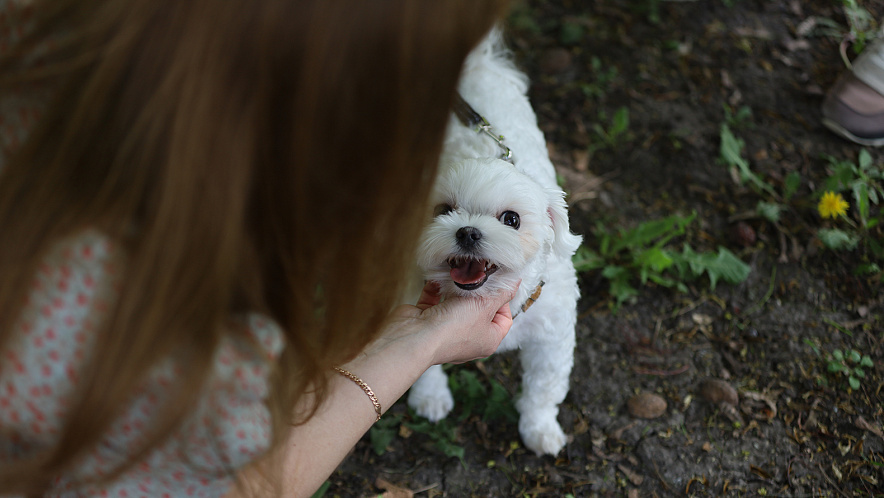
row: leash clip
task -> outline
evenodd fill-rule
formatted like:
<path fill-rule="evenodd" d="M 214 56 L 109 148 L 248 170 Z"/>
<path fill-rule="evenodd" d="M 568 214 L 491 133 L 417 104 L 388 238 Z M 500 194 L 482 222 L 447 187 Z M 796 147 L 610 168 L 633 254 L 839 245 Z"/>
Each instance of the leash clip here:
<path fill-rule="evenodd" d="M 511 149 L 504 144 L 505 136 L 493 133 L 491 124 L 468 104 L 459 93 L 456 92 L 453 110 L 458 119 L 466 126 L 473 129 L 478 133 L 484 134 L 491 138 L 498 146 L 501 150 L 500 159 L 504 160 L 514 165 L 513 153 Z"/>

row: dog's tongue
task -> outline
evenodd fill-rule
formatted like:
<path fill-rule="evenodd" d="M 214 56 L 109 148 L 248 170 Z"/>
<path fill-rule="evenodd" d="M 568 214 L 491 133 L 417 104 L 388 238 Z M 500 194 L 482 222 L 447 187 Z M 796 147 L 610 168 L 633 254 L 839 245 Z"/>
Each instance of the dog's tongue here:
<path fill-rule="evenodd" d="M 458 263 L 458 265 L 451 268 L 450 275 L 453 281 L 462 284 L 467 285 L 476 283 L 482 280 L 485 276 L 485 261 L 473 260 L 465 260 Z"/>

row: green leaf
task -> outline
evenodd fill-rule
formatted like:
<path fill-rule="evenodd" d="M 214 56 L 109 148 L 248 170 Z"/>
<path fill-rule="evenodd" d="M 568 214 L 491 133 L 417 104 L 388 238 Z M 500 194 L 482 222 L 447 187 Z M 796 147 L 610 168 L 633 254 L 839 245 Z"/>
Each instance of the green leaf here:
<path fill-rule="evenodd" d="M 843 362 L 844 358 L 842 351 L 839 349 L 835 349 L 832 353 L 833 358 L 839 362 Z"/>
<path fill-rule="evenodd" d="M 648 267 L 658 273 L 662 272 L 668 268 L 674 263 L 668 252 L 655 247 L 644 251 L 636 255 L 635 260 L 641 267 Z"/>
<path fill-rule="evenodd" d="M 851 375 L 848 379 L 848 380 L 850 387 L 854 390 L 858 390 L 860 387 L 860 381 L 856 378 L 852 376 Z"/>
<path fill-rule="evenodd" d="M 799 173 L 795 171 L 791 171 L 786 177 L 784 181 L 784 189 L 783 196 L 786 201 L 790 200 L 800 186 L 801 177 Z"/>
<path fill-rule="evenodd" d="M 750 266 L 743 262 L 731 252 L 720 246 L 717 255 L 710 253 L 704 253 L 699 255 L 698 261 L 690 265 L 698 274 L 705 270 L 710 279 L 710 287 L 714 290 L 719 279 L 732 284 L 739 283 L 745 280 L 748 276 L 751 270 Z"/>
<path fill-rule="evenodd" d="M 609 135 L 613 138 L 621 135 L 628 129 L 629 123 L 629 111 L 627 107 L 622 107 L 616 110 L 613 117 L 612 126 L 609 131 Z"/>
<path fill-rule="evenodd" d="M 692 278 L 698 276 L 698 275 L 693 272 L 693 268 L 691 267 L 690 262 L 697 258 L 698 254 L 686 243 L 685 243 L 680 254 L 673 254 L 674 265 L 680 279 Z"/>
<path fill-rule="evenodd" d="M 648 274 L 647 278 L 653 282 L 664 287 L 670 288 L 675 287 L 681 292 L 687 292 L 686 287 L 681 283 L 669 278 L 667 278 L 661 275 L 653 274 Z"/>
<path fill-rule="evenodd" d="M 428 436 L 433 442 L 433 447 L 447 456 L 453 456 L 459 458 L 463 463 L 464 448 L 454 443 L 457 435 L 456 426 L 448 419 L 444 419 L 436 423 L 432 423 L 426 420 L 405 423 L 406 426 L 418 433 Z"/>
<path fill-rule="evenodd" d="M 323 485 L 319 487 L 319 489 L 311 495 L 311 498 L 323 498 L 331 485 L 331 482 L 327 480 L 323 484 Z"/>
<path fill-rule="evenodd" d="M 748 121 L 752 118 L 752 111 L 750 107 L 746 106 L 742 106 L 735 112 L 733 117 L 732 124 L 739 124 L 744 123 Z"/>
<path fill-rule="evenodd" d="M 425 418 L 418 418 L 417 421 L 406 422 L 404 425 L 410 429 L 416 432 L 423 434 L 431 434 L 437 426 Z M 446 421 L 444 418 L 442 422 Z"/>
<path fill-rule="evenodd" d="M 732 132 L 729 126 L 724 122 L 720 129 L 720 155 L 727 165 L 739 167 L 741 171 L 748 170 L 749 165 L 741 155 L 745 144 L 743 140 L 736 137 Z"/>
<path fill-rule="evenodd" d="M 603 258 L 597 253 L 582 245 L 577 250 L 575 255 L 571 258 L 577 272 L 582 272 L 591 271 L 603 267 L 605 262 Z"/>
<path fill-rule="evenodd" d="M 503 385 L 492 379 L 489 382 L 491 389 L 483 413 L 483 420 L 486 422 L 492 422 L 502 418 L 511 423 L 518 423 L 518 413 L 514 408 L 512 397 Z"/>
<path fill-rule="evenodd" d="M 604 268 L 602 272 L 602 276 L 610 280 L 615 280 L 620 279 L 624 277 L 628 277 L 629 271 L 625 268 L 620 266 L 614 265 L 609 265 Z"/>
<path fill-rule="evenodd" d="M 560 40 L 563 45 L 573 45 L 578 43 L 584 37 L 584 30 L 582 25 L 576 22 L 564 22 L 561 27 L 560 36 Z"/>
<path fill-rule="evenodd" d="M 860 215 L 860 221 L 865 226 L 868 219 L 869 211 L 869 189 L 867 184 L 862 181 L 858 181 L 853 184 L 853 195 L 855 203 Z"/>
<path fill-rule="evenodd" d="M 389 445 L 398 433 L 398 428 L 401 422 L 402 416 L 388 413 L 372 426 L 369 432 L 370 441 L 373 451 L 379 456 L 384 454 Z"/>
<path fill-rule="evenodd" d="M 849 361 L 855 363 L 859 363 L 861 359 L 861 356 L 859 352 L 855 350 L 850 350 L 848 353 L 848 357 Z"/>
<path fill-rule="evenodd" d="M 692 213 L 689 217 L 684 217 L 676 215 L 661 219 L 644 222 L 632 229 L 621 233 L 619 239 L 615 243 L 613 247 L 612 252 L 616 253 L 624 249 L 634 249 L 644 247 L 656 241 L 656 246 L 660 247 L 673 237 L 684 234 L 686 226 L 692 222 L 696 216 L 696 213 Z"/>
<path fill-rule="evenodd" d="M 855 177 L 855 167 L 850 163 L 837 160 L 829 155 L 828 159 L 833 168 L 833 174 L 824 181 L 824 187 L 823 191 L 830 191 L 837 192 L 846 189 Z"/>
<path fill-rule="evenodd" d="M 759 201 L 756 208 L 757 213 L 772 223 L 778 223 L 780 218 L 780 214 L 782 210 L 781 204 Z"/>
<path fill-rule="evenodd" d="M 872 275 L 882 272 L 881 268 L 878 264 L 874 263 L 867 263 L 858 265 L 853 273 L 856 275 Z"/>
<path fill-rule="evenodd" d="M 394 428 L 386 427 L 380 427 L 376 425 L 371 428 L 369 433 L 371 446 L 376 455 L 380 456 L 385 453 L 387 448 L 396 436 L 397 432 Z"/>
<path fill-rule="evenodd" d="M 602 275 L 610 281 L 609 293 L 615 298 L 618 307 L 627 300 L 638 295 L 638 291 L 629 284 L 629 271 L 625 268 L 619 266 L 609 265 L 603 270 Z"/>
<path fill-rule="evenodd" d="M 814 342 L 809 339 L 806 338 L 802 341 L 811 348 L 818 357 L 820 353 L 819 349 Z"/>
<path fill-rule="evenodd" d="M 610 285 L 610 293 L 615 298 L 617 306 L 638 295 L 638 291 L 625 280 L 618 280 L 616 281 L 612 281 Z"/>
<path fill-rule="evenodd" d="M 873 188 L 869 188 L 868 191 L 868 196 L 869 200 L 872 204 L 876 205 L 879 203 L 878 192 L 877 194 L 877 189 Z"/>
<path fill-rule="evenodd" d="M 598 245 L 599 246 L 598 251 L 602 257 L 607 257 L 612 254 L 610 248 L 611 248 L 612 236 L 608 231 L 604 223 L 598 221 L 596 222 L 595 231 L 596 235 L 599 240 Z"/>
<path fill-rule="evenodd" d="M 435 442 L 434 446 L 447 457 L 457 457 L 462 463 L 464 460 L 465 448 L 447 440 L 439 440 Z"/>
<path fill-rule="evenodd" d="M 859 241 L 857 236 L 849 234 L 843 230 L 837 229 L 822 228 L 817 231 L 817 236 L 826 247 L 833 250 L 838 250 L 842 249 L 851 250 L 855 248 Z"/>
<path fill-rule="evenodd" d="M 869 169 L 872 164 L 872 158 L 870 154 L 867 149 L 864 148 L 860 150 L 858 158 L 858 163 L 860 170 L 865 171 Z"/>
<path fill-rule="evenodd" d="M 859 378 L 865 378 L 866 374 L 865 373 L 861 368 L 857 367 L 853 369 L 853 371 L 854 375 Z"/>
<path fill-rule="evenodd" d="M 462 410 L 459 419 L 461 421 L 466 419 L 481 407 L 487 395 L 487 390 L 478 378 L 472 371 L 466 370 L 458 370 L 456 375 L 449 376 L 449 383 L 452 391 L 457 399 L 462 401 Z"/>
<path fill-rule="evenodd" d="M 745 146 L 745 142 L 733 135 L 729 127 L 726 123 L 722 123 L 720 130 L 720 154 L 722 158 L 728 166 L 737 167 L 740 175 L 741 182 L 749 181 L 758 188 L 772 195 L 776 195 L 772 187 L 751 171 L 749 163 L 742 156 L 742 150 Z"/>
<path fill-rule="evenodd" d="M 823 318 L 823 322 L 835 328 L 841 332 L 853 338 L 853 334 L 850 330 L 829 318 Z M 841 354 L 840 350 L 837 350 L 839 355 Z"/>
<path fill-rule="evenodd" d="M 866 367 L 873 367 L 874 365 L 873 361 L 871 359 L 868 355 L 863 355 L 863 356 L 860 361 L 860 365 Z"/>

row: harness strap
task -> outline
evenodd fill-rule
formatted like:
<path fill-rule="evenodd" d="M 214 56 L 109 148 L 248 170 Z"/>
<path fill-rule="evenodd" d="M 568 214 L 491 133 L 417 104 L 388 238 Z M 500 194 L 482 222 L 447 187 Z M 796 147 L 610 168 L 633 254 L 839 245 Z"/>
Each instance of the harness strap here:
<path fill-rule="evenodd" d="M 539 297 L 542 291 L 542 288 L 545 282 L 541 280 L 533 292 L 521 306 L 513 318 L 526 311 L 534 304 Z"/>

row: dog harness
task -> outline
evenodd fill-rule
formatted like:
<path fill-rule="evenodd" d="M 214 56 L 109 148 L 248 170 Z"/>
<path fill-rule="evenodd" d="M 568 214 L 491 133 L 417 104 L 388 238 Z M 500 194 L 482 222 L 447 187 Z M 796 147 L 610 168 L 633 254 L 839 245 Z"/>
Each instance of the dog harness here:
<path fill-rule="evenodd" d="M 520 307 L 517 311 L 515 315 L 513 315 L 513 319 L 520 314 L 526 311 L 534 304 L 541 294 L 542 288 L 545 283 L 542 279 L 533 292 L 527 299 Z"/>

